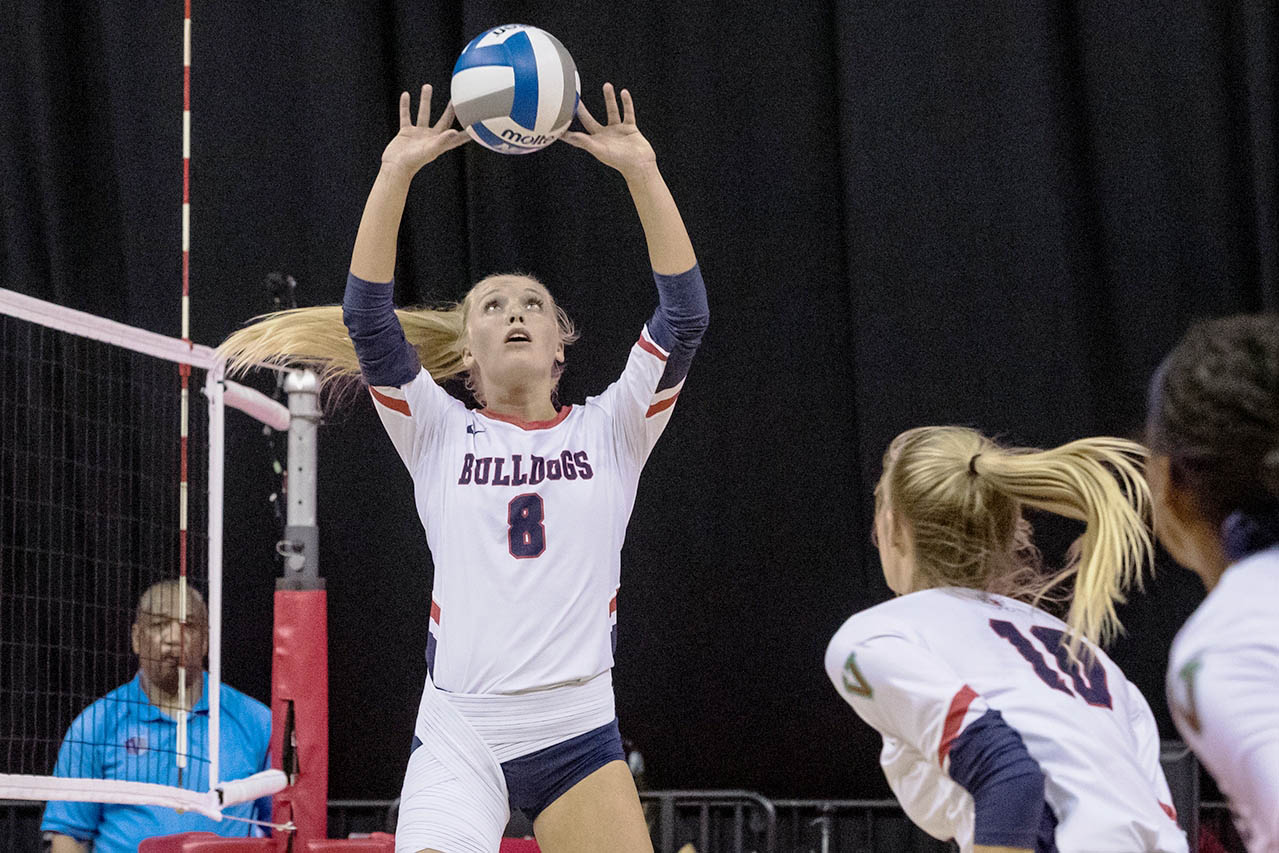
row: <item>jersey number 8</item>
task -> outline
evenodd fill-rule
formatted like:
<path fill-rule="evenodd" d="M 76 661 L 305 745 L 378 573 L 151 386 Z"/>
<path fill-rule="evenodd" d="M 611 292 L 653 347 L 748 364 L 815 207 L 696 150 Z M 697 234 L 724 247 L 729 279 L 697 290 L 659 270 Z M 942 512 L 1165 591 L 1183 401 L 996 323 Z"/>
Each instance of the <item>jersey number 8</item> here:
<path fill-rule="evenodd" d="M 546 542 L 546 534 L 544 524 L 544 506 L 542 498 L 536 492 L 515 496 L 508 505 L 508 548 L 511 555 L 518 559 L 530 559 L 540 557 L 545 550 Z"/>

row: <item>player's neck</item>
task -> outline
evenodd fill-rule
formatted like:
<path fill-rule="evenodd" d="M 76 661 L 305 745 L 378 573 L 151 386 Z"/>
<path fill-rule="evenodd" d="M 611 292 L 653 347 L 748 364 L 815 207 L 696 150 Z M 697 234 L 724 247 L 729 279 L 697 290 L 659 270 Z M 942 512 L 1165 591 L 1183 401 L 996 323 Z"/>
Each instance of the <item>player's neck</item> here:
<path fill-rule="evenodd" d="M 548 388 L 534 390 L 526 387 L 502 388 L 492 389 L 485 387 L 486 411 L 503 417 L 531 423 L 553 420 L 559 414 L 551 401 Z"/>
<path fill-rule="evenodd" d="M 1225 549 L 1218 526 L 1201 520 L 1187 528 L 1185 538 L 1185 546 L 1189 553 L 1188 566 L 1201 578 L 1207 592 L 1211 592 L 1229 567 L 1232 561 Z"/>
<path fill-rule="evenodd" d="M 1195 573 L 1199 575 L 1204 584 L 1206 591 L 1211 592 L 1215 587 L 1228 568 L 1230 563 L 1229 559 L 1224 552 L 1214 553 L 1207 556 L 1202 563 L 1194 568 Z"/>
<path fill-rule="evenodd" d="M 203 692 L 203 671 L 188 672 L 186 688 L 185 703 L 180 702 L 179 691 L 175 690 L 171 693 L 148 678 L 144 670 L 141 675 L 143 689 L 149 701 L 163 712 L 171 716 L 188 712 L 201 700 Z"/>

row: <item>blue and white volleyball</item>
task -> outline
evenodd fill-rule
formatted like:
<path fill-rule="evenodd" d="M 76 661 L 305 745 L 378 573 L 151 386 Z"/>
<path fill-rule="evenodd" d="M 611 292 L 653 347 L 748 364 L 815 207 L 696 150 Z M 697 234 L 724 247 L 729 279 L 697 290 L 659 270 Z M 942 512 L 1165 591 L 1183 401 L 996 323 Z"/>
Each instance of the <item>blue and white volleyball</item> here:
<path fill-rule="evenodd" d="M 572 57 L 557 38 L 533 26 L 510 24 L 489 29 L 472 40 L 462 52 L 455 65 L 451 83 L 451 99 L 459 121 L 471 136 L 483 146 L 503 154 L 523 154 L 537 151 L 555 141 L 568 127 L 575 113 L 580 95 L 580 80 Z"/>

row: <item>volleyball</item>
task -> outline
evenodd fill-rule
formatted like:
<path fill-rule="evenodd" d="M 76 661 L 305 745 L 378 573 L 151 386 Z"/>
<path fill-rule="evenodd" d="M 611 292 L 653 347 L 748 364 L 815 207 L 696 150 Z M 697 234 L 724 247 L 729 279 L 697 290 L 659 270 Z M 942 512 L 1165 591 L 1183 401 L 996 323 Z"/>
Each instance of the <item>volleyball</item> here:
<path fill-rule="evenodd" d="M 483 146 L 503 154 L 525 154 L 540 150 L 554 141 L 567 129 L 575 113 L 580 94 L 580 80 L 573 59 L 561 42 L 552 35 L 536 27 L 519 24 L 508 24 L 489 29 L 472 40 L 461 53 L 454 67 L 451 83 L 451 98 L 458 120 L 472 137 Z"/>

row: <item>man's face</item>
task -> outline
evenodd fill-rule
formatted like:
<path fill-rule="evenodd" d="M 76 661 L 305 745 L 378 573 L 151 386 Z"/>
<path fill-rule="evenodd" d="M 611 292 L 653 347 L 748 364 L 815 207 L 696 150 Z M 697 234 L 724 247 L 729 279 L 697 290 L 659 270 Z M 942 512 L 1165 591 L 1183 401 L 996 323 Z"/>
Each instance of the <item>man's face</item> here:
<path fill-rule="evenodd" d="M 151 683 L 168 693 L 173 694 L 178 690 L 180 666 L 188 670 L 188 685 L 202 671 L 204 659 L 208 650 L 208 631 L 203 609 L 189 600 L 185 627 L 180 621 L 179 597 L 175 592 L 154 595 L 142 603 L 139 619 L 132 628 L 132 649 L 139 657 L 142 671 Z"/>

